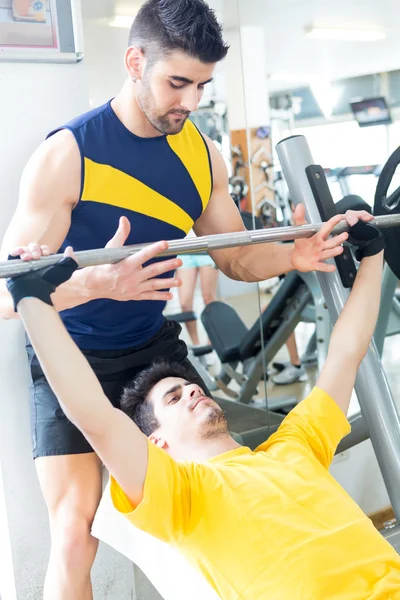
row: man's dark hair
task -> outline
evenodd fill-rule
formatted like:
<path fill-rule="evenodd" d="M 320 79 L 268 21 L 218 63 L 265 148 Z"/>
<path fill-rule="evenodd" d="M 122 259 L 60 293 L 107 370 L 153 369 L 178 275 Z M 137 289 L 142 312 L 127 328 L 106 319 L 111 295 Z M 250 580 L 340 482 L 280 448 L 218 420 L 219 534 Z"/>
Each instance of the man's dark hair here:
<path fill-rule="evenodd" d="M 203 389 L 204 385 L 201 379 L 193 369 L 182 364 L 164 361 L 156 361 L 149 367 L 141 372 L 124 390 L 121 397 L 121 408 L 136 424 L 143 433 L 148 437 L 160 426 L 154 413 L 154 408 L 152 403 L 148 397 L 153 387 L 161 380 L 170 377 L 177 377 L 198 385 Z"/>
<path fill-rule="evenodd" d="M 151 64 L 177 50 L 198 59 L 204 63 L 215 63 L 226 57 L 229 47 L 224 41 L 222 35 L 222 28 L 218 21 L 214 12 L 203 0 L 147 0 L 140 9 L 132 25 L 129 36 L 129 46 L 139 47 Z"/>

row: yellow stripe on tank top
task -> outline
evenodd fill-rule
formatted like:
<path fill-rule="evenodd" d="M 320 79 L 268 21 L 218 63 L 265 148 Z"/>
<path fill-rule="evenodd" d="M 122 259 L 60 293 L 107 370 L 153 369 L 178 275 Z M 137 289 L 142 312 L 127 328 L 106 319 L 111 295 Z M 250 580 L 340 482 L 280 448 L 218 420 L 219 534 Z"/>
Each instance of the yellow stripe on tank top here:
<path fill-rule="evenodd" d="M 173 202 L 136 179 L 119 170 L 107 165 L 97 163 L 85 157 L 84 162 L 85 175 L 83 192 L 81 200 L 106 204 L 140 213 L 170 224 L 188 233 L 193 225 L 194 221 L 185 211 Z"/>
<path fill-rule="evenodd" d="M 198 191 L 201 198 L 203 209 L 205 209 L 209 201 L 212 189 L 212 185 L 210 165 L 206 143 L 197 129 L 191 121 L 187 121 L 182 132 L 176 135 L 171 135 L 166 138 L 171 148 L 180 159 L 190 175 Z"/>

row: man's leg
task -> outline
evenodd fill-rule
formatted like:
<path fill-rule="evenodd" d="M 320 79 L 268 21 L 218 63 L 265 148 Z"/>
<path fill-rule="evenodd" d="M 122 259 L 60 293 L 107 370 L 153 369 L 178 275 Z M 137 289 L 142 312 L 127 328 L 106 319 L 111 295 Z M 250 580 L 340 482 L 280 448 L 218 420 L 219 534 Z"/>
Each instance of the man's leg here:
<path fill-rule="evenodd" d="M 286 343 L 290 359 L 290 363 L 278 374 L 272 377 L 273 382 L 278 385 L 286 385 L 298 382 L 303 382 L 307 380 L 307 373 L 301 362 L 298 352 L 295 334 L 294 331 L 289 337 Z"/>
<path fill-rule="evenodd" d="M 203 266 L 199 268 L 200 274 L 200 278 L 202 295 L 205 306 L 212 302 L 216 301 L 217 291 L 217 287 L 219 275 L 218 271 L 215 267 L 211 266 Z"/>
<path fill-rule="evenodd" d="M 291 364 L 295 366 L 299 366 L 301 365 L 301 361 L 298 352 L 295 334 L 294 331 L 289 337 L 287 340 L 286 344 L 288 351 Z"/>
<path fill-rule="evenodd" d="M 43 600 L 93 600 L 90 577 L 90 573 L 98 547 L 98 541 L 90 535 L 90 529 L 101 497 L 102 487 L 101 462 L 94 453 L 76 455 L 40 457 L 36 459 L 36 466 L 40 484 L 48 510 L 51 536 L 51 553 L 45 583 Z"/>
<path fill-rule="evenodd" d="M 179 298 L 182 312 L 191 312 L 193 309 L 193 304 L 195 288 L 198 272 L 198 268 L 180 268 L 177 275 L 182 279 L 182 284 L 178 289 Z M 187 321 L 186 326 L 192 342 L 195 345 L 199 345 L 199 340 L 196 321 Z"/>
<path fill-rule="evenodd" d="M 102 494 L 102 482 L 101 463 L 82 434 L 65 416 L 43 373 L 33 352 L 32 347 L 28 345 L 27 349 L 31 367 L 31 416 L 33 453 L 40 484 L 48 510 L 51 538 L 51 550 L 44 590 L 44 600 L 93 600 L 90 572 L 96 554 L 98 541 L 90 535 L 90 529 Z"/>

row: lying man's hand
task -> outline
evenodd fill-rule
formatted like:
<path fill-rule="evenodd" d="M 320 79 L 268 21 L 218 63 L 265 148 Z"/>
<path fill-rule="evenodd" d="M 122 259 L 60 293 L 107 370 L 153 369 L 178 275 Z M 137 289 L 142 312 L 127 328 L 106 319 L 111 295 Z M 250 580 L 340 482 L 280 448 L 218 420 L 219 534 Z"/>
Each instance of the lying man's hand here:
<path fill-rule="evenodd" d="M 15 311 L 17 311 L 18 304 L 23 298 L 34 297 L 39 299 L 47 304 L 52 305 L 51 294 L 55 292 L 56 288 L 67 281 L 78 267 L 78 264 L 74 258 L 72 248 L 67 248 L 64 254 L 64 258 L 55 264 L 44 268 L 11 278 L 7 280 L 7 287 L 13 299 Z M 13 259 L 19 256 L 24 256 L 23 260 L 36 260 L 40 257 L 40 253 L 44 256 L 49 254 L 48 247 L 31 244 L 28 246 L 20 247 L 12 251 L 9 258 Z"/>

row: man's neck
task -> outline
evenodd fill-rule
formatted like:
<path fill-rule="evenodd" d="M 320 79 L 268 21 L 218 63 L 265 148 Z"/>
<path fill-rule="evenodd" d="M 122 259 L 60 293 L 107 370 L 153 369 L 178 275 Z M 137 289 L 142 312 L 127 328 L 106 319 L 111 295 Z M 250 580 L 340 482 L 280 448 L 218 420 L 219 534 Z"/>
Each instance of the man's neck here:
<path fill-rule="evenodd" d="M 184 454 L 184 458 L 180 458 L 178 459 L 192 462 L 205 462 L 214 457 L 236 449 L 242 446 L 234 440 L 229 434 L 212 438 L 195 440 L 189 447 L 185 447 Z"/>
<path fill-rule="evenodd" d="M 135 85 L 136 86 L 140 85 L 140 82 L 134 83 L 128 78 L 118 94 L 111 102 L 112 108 L 119 119 L 122 123 L 130 132 L 139 137 L 148 138 L 160 137 L 162 134 L 153 127 L 144 114 L 137 100 Z"/>

